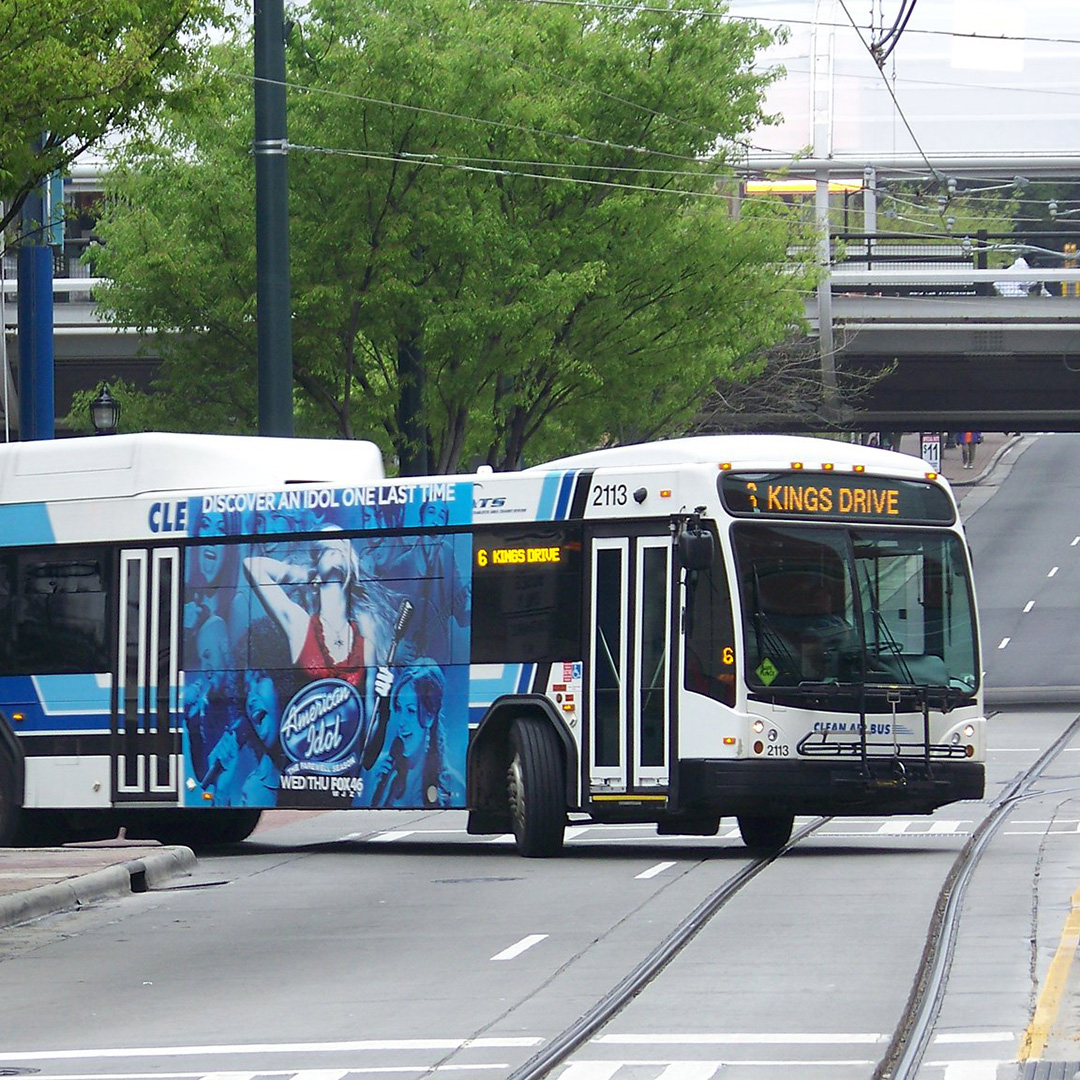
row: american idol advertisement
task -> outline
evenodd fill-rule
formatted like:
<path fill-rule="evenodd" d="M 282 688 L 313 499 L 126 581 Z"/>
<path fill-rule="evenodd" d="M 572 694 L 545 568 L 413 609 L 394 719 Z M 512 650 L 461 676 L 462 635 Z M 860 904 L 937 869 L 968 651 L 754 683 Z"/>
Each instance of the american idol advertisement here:
<path fill-rule="evenodd" d="M 187 805 L 318 808 L 463 806 L 470 623 L 470 535 L 441 532 L 442 527 L 470 523 L 472 500 L 469 483 L 410 485 L 395 482 L 359 488 L 212 495 L 187 501 L 186 528 L 194 542 L 186 548 L 183 590 L 184 743 Z M 387 531 L 379 535 L 349 535 L 357 529 Z M 425 533 L 386 534 L 421 527 Z"/>

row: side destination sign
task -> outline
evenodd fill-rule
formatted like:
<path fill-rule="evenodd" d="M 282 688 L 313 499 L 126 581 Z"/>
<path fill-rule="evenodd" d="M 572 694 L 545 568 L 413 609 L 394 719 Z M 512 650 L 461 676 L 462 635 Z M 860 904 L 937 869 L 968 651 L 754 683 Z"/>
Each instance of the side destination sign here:
<path fill-rule="evenodd" d="M 788 472 L 726 473 L 719 478 L 719 492 L 725 508 L 733 515 L 864 522 L 953 524 L 955 511 L 947 492 L 939 486 L 928 481 L 906 480 L 848 473 L 792 471 Z"/>

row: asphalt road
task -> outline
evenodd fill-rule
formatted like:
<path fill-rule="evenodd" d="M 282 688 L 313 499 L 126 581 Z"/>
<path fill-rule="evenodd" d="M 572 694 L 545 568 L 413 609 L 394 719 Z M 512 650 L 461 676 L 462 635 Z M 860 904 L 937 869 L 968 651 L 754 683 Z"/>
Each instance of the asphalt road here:
<path fill-rule="evenodd" d="M 327 1080 L 363 1075 L 505 1077 L 609 989 L 747 857 L 730 828 L 716 838 L 658 838 L 647 828 L 572 830 L 566 859 L 519 860 L 508 841 L 466 837 L 463 814 L 356 812 L 278 817 L 232 852 L 206 857 L 155 889 L 8 929 L 0 937 L 0 1069 L 36 1069 L 41 1077 L 298 1077 Z M 558 1080 L 868 1079 L 905 1001 L 940 885 L 985 807 L 959 803 L 924 819 L 840 819 L 777 862 L 693 940 L 656 981 L 556 1074 Z M 1069 964 L 1062 979 L 1052 977 L 1071 916 L 1080 815 L 1077 748 L 1068 750 L 1036 795 L 1017 806 L 973 888 L 937 1036 L 923 1074 L 933 1080 L 1002 1080 L 1019 1075 L 1018 1056 L 1035 1012 L 1047 1004 L 1045 1061 L 1071 1062 L 1077 1030 Z M 1070 589 L 1080 523 L 1071 477 L 1080 470 L 1080 436 L 1045 436 L 1015 446 L 1000 475 L 963 493 L 987 630 L 985 666 L 992 687 L 1057 686 L 1070 661 L 1077 627 L 1057 589 Z M 1006 705 L 992 718 L 988 797 L 993 798 L 1073 720 L 1076 709 Z M 1024 662 L 1038 651 L 1050 656 L 1038 671 Z"/>

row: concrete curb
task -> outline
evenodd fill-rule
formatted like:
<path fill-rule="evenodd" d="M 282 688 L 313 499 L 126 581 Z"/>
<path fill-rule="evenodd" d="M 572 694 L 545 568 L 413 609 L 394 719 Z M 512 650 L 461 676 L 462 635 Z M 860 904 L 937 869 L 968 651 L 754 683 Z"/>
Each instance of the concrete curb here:
<path fill-rule="evenodd" d="M 85 874 L 73 876 L 62 881 L 34 888 L 0 898 L 0 929 L 31 921 L 52 914 L 75 910 L 107 897 L 148 891 L 179 875 L 190 873 L 196 864 L 196 857 L 190 848 L 178 846 L 167 848 Z"/>

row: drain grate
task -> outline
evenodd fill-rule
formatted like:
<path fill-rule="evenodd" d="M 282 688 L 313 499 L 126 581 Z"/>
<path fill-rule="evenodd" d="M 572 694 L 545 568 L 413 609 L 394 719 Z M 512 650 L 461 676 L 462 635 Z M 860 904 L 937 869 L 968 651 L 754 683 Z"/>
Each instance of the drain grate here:
<path fill-rule="evenodd" d="M 1039 1061 L 1025 1063 L 1022 1071 L 1019 1076 L 1019 1080 L 1073 1080 L 1080 1071 L 1080 1062 L 1066 1062 Z"/>

